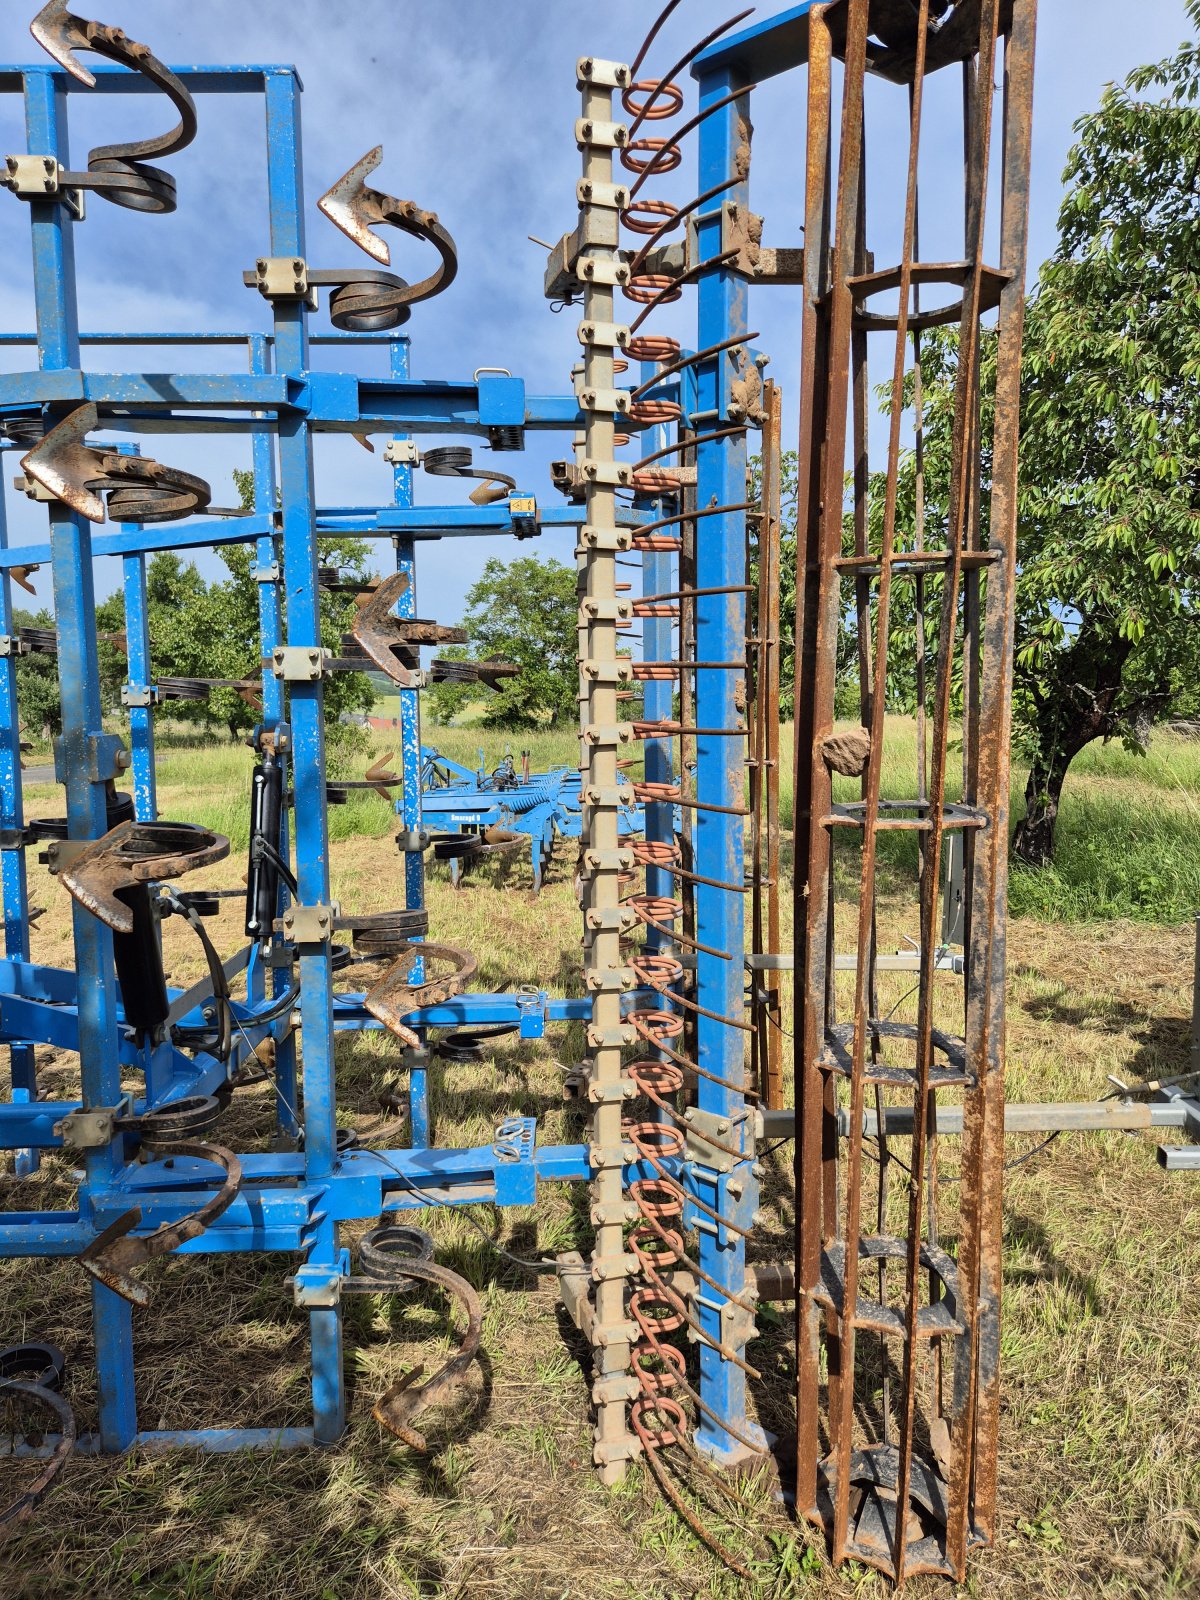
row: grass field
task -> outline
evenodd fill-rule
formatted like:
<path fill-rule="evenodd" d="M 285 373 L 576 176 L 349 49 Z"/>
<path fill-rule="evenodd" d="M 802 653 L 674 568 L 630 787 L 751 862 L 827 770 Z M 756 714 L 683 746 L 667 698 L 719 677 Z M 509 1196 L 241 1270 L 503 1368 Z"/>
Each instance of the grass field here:
<path fill-rule="evenodd" d="M 697 1543 L 638 1468 L 615 1491 L 602 1488 L 589 1465 L 588 1386 L 579 1347 L 557 1308 L 554 1282 L 501 1261 L 459 1214 L 415 1214 L 438 1238 L 439 1258 L 465 1272 L 484 1294 L 486 1356 L 461 1407 L 430 1420 L 431 1453 L 422 1459 L 381 1433 L 369 1414 L 375 1397 L 401 1370 L 444 1353 L 452 1342 L 438 1300 L 349 1302 L 345 1336 L 353 1389 L 349 1433 L 336 1450 L 261 1457 L 133 1456 L 123 1461 L 74 1459 L 34 1523 L 0 1548 L 0 1596 L 288 1597 L 292 1600 L 491 1600 L 673 1600 L 747 1593 Z M 1006 1200 L 1000 1527 L 996 1548 L 976 1556 L 966 1593 L 984 1600 L 1200 1595 L 1200 1189 L 1194 1176 L 1161 1172 L 1147 1137 L 1068 1135 L 1009 1174 Z M 1143 761 L 1113 749 L 1093 749 L 1067 781 L 1059 862 L 1052 877 L 1016 876 L 1009 941 L 1009 1095 L 1016 1100 L 1103 1095 L 1110 1072 L 1132 1080 L 1183 1070 L 1187 1060 L 1193 911 L 1200 905 L 1200 745 L 1163 735 Z M 135 1320 L 144 1426 L 287 1425 L 307 1420 L 306 1325 L 281 1283 L 291 1263 L 277 1258 L 185 1258 L 147 1272 L 154 1300 Z M 478 952 L 481 988 L 529 980 L 561 994 L 577 982 L 579 927 L 567 853 L 536 900 L 523 854 L 478 869 L 457 894 L 435 868 L 429 895 L 433 936 Z M 542 1143 L 580 1137 L 561 1097 L 561 1069 L 578 1059 L 581 1042 L 573 1029 L 541 1044 L 504 1042 L 485 1066 L 441 1066 L 432 1073 L 437 1143 L 483 1144 L 506 1113 L 537 1114 Z M 86 1278 L 76 1265 L 25 1262 L 1 1268 L 0 1342 L 46 1338 L 62 1345 L 72 1362 L 67 1390 L 85 1429 L 95 1418 Z M 831 1574 L 766 1488 L 747 1488 L 742 1506 L 716 1524 L 759 1573 L 764 1597 L 882 1597 L 886 1588 L 862 1570 Z M 161 752 L 161 813 L 220 826 L 235 842 L 234 858 L 206 875 L 222 887 L 241 882 L 249 753 L 234 747 Z M 333 893 L 348 909 L 386 909 L 400 898 L 389 808 L 372 795 L 331 812 Z M 338 1045 L 341 1118 L 369 1142 L 404 1143 L 404 1126 L 381 1111 L 380 1096 L 402 1083 L 388 1039 L 370 1035 Z M 548 1185 L 535 1213 L 474 1209 L 475 1220 L 521 1255 L 588 1247 L 578 1192 Z M 753 1395 L 761 1420 L 783 1435 L 793 1427 L 791 1308 L 768 1308 L 749 1354 L 765 1376 Z M 69 921 L 62 889 L 33 867 L 36 959 L 70 963 Z M 238 1092 L 220 1134 L 240 1150 L 266 1149 L 274 1131 L 272 1095 L 265 1085 Z M 769 1220 L 754 1254 L 773 1260 L 789 1253 L 794 1195 L 788 1149 L 771 1155 Z M 35 1180 L 4 1180 L 6 1206 L 52 1209 L 72 1203 L 70 1164 L 53 1156 Z M 883 949 L 914 932 L 900 894 L 908 863 L 888 857 L 880 912 Z M 193 940 L 173 921 L 165 945 L 173 982 L 201 974 Z M 912 750 L 911 728 L 891 727 L 884 788 L 901 793 Z M 42 1082 L 50 1097 L 70 1093 L 75 1065 L 46 1050 Z M 473 764 L 477 732 L 430 729 L 426 740 Z M 575 760 L 566 735 L 530 741 L 535 765 Z M 236 903 L 210 926 L 226 954 L 241 941 Z M 31 815 L 60 809 L 61 790 L 31 790 Z M 888 975 L 883 1003 L 903 1002 L 903 975 Z M 953 1594 L 943 1583 L 916 1580 L 911 1595 Z M 1033 1148 L 1033 1138 L 1009 1140 L 1012 1161 Z M 503 754 L 503 739 L 485 739 L 489 767 Z"/>

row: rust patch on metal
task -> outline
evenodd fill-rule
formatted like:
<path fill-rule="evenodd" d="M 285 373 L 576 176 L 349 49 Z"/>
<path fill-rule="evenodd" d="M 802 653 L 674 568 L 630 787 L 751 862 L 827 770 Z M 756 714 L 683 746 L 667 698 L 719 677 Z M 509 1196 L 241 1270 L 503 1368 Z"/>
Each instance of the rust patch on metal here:
<path fill-rule="evenodd" d="M 144 1236 L 132 1235 L 143 1215 L 136 1205 L 116 1219 L 76 1258 L 90 1275 L 129 1302 L 142 1308 L 150 1302 L 146 1287 L 131 1275 L 134 1268 L 176 1250 L 181 1244 L 202 1234 L 208 1226 L 227 1210 L 241 1189 L 243 1171 L 237 1156 L 223 1147 L 200 1141 L 143 1139 L 144 1146 L 159 1157 L 188 1156 L 215 1163 L 225 1170 L 223 1185 L 197 1210 Z"/>
<path fill-rule="evenodd" d="M 446 1400 L 460 1383 L 478 1353 L 482 1336 L 482 1305 L 473 1287 L 458 1274 L 433 1262 L 405 1258 L 403 1262 L 402 1279 L 430 1282 L 445 1290 L 462 1304 L 467 1316 L 467 1328 L 459 1349 L 441 1369 L 422 1384 L 417 1382 L 425 1370 L 421 1366 L 406 1374 L 389 1388 L 373 1408 L 373 1416 L 386 1429 L 418 1452 L 425 1453 L 428 1447 L 424 1435 L 413 1426 L 414 1419 L 432 1406 Z M 396 1288 L 394 1284 L 382 1279 L 378 1284 L 382 1293 Z"/>
<path fill-rule="evenodd" d="M 128 934 L 133 932 L 133 912 L 121 899 L 121 892 L 140 884 L 177 878 L 187 872 L 225 858 L 229 853 L 229 839 L 194 824 L 164 822 L 146 823 L 124 821 L 80 852 L 58 875 L 74 899 L 116 933 Z"/>

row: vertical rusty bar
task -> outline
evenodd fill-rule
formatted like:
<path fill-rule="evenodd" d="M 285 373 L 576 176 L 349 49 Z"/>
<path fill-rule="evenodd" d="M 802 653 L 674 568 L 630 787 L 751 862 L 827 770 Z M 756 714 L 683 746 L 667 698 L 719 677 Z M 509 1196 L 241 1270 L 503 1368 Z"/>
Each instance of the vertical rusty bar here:
<path fill-rule="evenodd" d="M 752 808 L 754 815 L 753 949 L 757 952 L 779 952 L 779 781 L 781 461 L 781 393 L 770 380 L 764 385 L 760 515 L 758 542 L 757 630 L 754 761 L 752 772 Z M 778 974 L 766 970 L 753 974 L 754 1020 L 753 1055 L 759 1073 L 758 1088 L 768 1109 L 781 1109 L 784 1103 Z"/>
<path fill-rule="evenodd" d="M 845 1243 L 842 1274 L 843 1336 L 852 1367 L 857 1315 L 861 1190 L 862 1132 L 869 1011 L 870 939 L 874 908 L 880 793 L 885 722 L 892 572 L 895 550 L 904 384 L 908 337 L 925 57 L 928 36 L 929 0 L 920 0 L 910 118 L 909 148 L 892 385 L 882 548 L 876 606 L 871 741 L 863 815 L 863 837 L 856 947 L 854 1030 L 851 1069 L 851 1124 L 847 1157 Z M 840 1561 L 846 1552 L 853 1422 L 853 1381 L 843 1381 L 840 1414 L 833 1422 L 838 1456 L 833 1533 L 833 1558 Z M 897 1581 L 902 1581 L 907 1522 L 906 1514 L 912 1427 L 901 1430 L 898 1468 L 894 1560 Z M 914 1132 L 911 1191 L 919 1211 L 921 1178 L 915 1163 L 920 1137 Z M 907 1374 L 916 1353 L 915 1327 L 906 1339 L 905 1368 Z M 908 1276 L 909 1314 L 915 1320 L 917 1293 L 911 1271 Z M 905 1412 L 912 1392 L 906 1375 Z"/>
<path fill-rule="evenodd" d="M 964 1123 L 964 1159 L 979 1163 L 977 1201 L 964 1207 L 960 1276 L 973 1278 L 977 1253 L 977 1344 L 960 1430 L 975 1443 L 973 1521 L 986 1538 L 994 1535 L 999 1407 L 999 1343 L 1005 1039 L 1005 913 L 1007 894 L 1016 565 L 1018 439 L 1020 420 L 1020 356 L 1024 322 L 1036 0 L 1014 0 L 1012 25 L 1005 51 L 1005 106 L 1001 265 L 1008 277 L 1001 295 L 997 343 L 989 546 L 1003 557 L 988 573 L 984 626 L 985 668 L 981 684 L 979 795 L 991 824 L 980 846 L 973 890 L 970 1001 L 978 1091 L 968 1102 Z M 955 1537 L 965 1541 L 968 1510 L 954 1504 Z"/>
<path fill-rule="evenodd" d="M 804 284 L 797 490 L 797 554 L 795 648 L 794 887 L 794 937 L 797 950 L 795 1000 L 797 1139 L 795 1144 L 797 1317 L 797 1512 L 817 1520 L 817 1468 L 819 1453 L 820 1371 L 818 1290 L 824 1232 L 824 1131 L 826 1086 L 818 1063 L 825 1003 L 824 979 L 814 986 L 811 972 L 825 961 L 827 890 L 831 869 L 831 840 L 820 822 L 824 773 L 814 769 L 815 728 L 832 715 L 832 691 L 819 670 L 817 623 L 821 597 L 820 450 L 826 425 L 829 337 L 828 269 L 832 43 L 825 6 L 810 12 L 807 115 Z"/>

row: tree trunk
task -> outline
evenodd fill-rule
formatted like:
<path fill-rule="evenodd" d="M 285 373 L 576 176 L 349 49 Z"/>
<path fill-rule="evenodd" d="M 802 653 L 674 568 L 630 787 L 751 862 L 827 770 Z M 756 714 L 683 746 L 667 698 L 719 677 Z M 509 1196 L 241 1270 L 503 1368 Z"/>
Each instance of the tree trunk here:
<path fill-rule="evenodd" d="M 1056 753 L 1048 759 L 1039 757 L 1034 761 L 1025 789 L 1026 815 L 1015 827 L 1010 846 L 1013 858 L 1030 867 L 1043 868 L 1051 864 L 1053 858 L 1056 826 L 1062 789 L 1074 751 Z"/>

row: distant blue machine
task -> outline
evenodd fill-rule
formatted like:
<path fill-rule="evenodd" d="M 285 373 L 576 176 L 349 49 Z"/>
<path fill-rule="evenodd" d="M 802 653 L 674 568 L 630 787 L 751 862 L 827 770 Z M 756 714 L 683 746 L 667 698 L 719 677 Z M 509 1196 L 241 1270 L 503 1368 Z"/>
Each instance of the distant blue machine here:
<path fill-rule="evenodd" d="M 447 861 L 456 888 L 466 867 L 486 853 L 513 848 L 519 835 L 529 838 L 534 892 L 539 893 L 550 863 L 556 836 L 579 839 L 582 831 L 581 778 L 577 768 L 555 767 L 543 772 L 530 772 L 528 754 L 523 752 L 519 766 L 508 751 L 499 765 L 488 773 L 481 748 L 478 767 L 474 770 L 429 746 L 421 746 L 422 823 L 432 835 L 444 835 L 434 846 L 435 858 Z M 644 829 L 644 809 L 632 804 L 621 809 L 620 836 L 628 837 Z"/>

